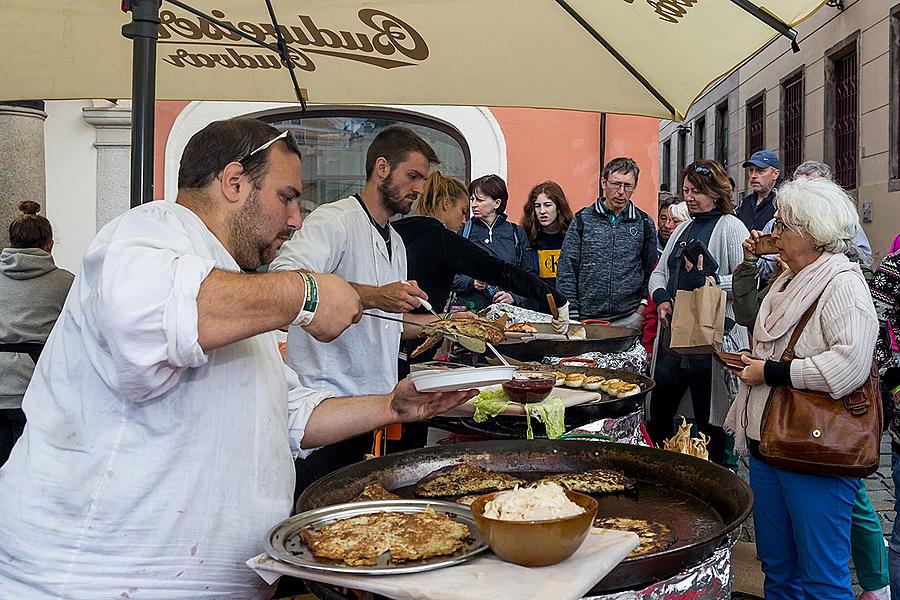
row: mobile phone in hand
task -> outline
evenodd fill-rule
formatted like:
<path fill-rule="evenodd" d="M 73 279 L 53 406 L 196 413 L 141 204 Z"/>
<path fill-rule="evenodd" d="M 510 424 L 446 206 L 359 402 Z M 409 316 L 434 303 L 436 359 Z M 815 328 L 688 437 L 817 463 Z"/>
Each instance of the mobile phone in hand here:
<path fill-rule="evenodd" d="M 755 246 L 755 254 L 759 255 L 772 254 L 778 253 L 778 252 L 771 234 L 764 234 L 759 237 Z"/>

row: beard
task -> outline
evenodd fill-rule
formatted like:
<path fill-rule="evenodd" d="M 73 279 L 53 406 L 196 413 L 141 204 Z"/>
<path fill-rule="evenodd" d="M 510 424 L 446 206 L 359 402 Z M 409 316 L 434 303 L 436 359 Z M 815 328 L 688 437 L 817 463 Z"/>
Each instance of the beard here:
<path fill-rule="evenodd" d="M 401 214 L 408 214 L 416 197 L 406 197 L 402 196 L 398 186 L 394 184 L 393 175 L 393 171 L 391 171 L 386 179 L 378 185 L 378 191 L 381 196 L 383 205 L 389 210 L 392 215 Z"/>
<path fill-rule="evenodd" d="M 264 232 L 270 227 L 262 213 L 259 189 L 254 187 L 247 201 L 238 213 L 233 215 L 228 225 L 231 245 L 234 259 L 242 270 L 254 270 L 264 264 L 268 264 L 274 259 L 277 249 L 274 244 L 274 240 L 266 240 Z"/>

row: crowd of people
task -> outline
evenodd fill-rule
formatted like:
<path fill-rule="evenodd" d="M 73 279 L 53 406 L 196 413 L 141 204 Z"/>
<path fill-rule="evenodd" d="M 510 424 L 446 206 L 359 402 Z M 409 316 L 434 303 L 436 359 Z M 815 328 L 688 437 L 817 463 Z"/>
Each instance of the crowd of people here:
<path fill-rule="evenodd" d="M 601 320 L 639 337 L 650 357 L 655 386 L 646 411 L 648 435 L 656 446 L 674 434 L 677 415 L 687 415 L 708 439 L 710 460 L 734 468 L 736 455 L 748 457 L 758 552 L 766 578 L 766 599 L 853 599 L 848 562 L 852 559 L 866 600 L 900 597 L 900 524 L 895 526 L 888 553 L 877 517 L 861 479 L 800 473 L 771 464 L 760 450 L 761 424 L 770 390 L 778 386 L 826 392 L 837 399 L 860 387 L 877 361 L 888 409 L 900 389 L 900 353 L 894 328 L 900 323 L 900 252 L 889 254 L 873 273 L 871 252 L 853 203 L 822 163 L 806 162 L 786 181 L 776 152 L 757 151 L 743 164 L 750 191 L 735 202 L 734 183 L 716 160 L 697 160 L 683 170 L 680 194 L 663 196 L 653 216 L 633 203 L 641 168 L 632 158 L 616 157 L 602 167 L 597 200 L 574 213 L 561 186 L 551 180 L 536 184 L 526 198 L 521 226 L 508 219 L 508 184 L 493 173 L 467 183 L 441 174 L 435 150 L 410 129 L 393 125 L 376 135 L 366 154 L 364 187 L 356 193 L 317 208 L 301 223 L 299 208 L 301 154 L 292 136 L 250 118 L 211 123 L 190 140 L 181 159 L 176 202 L 154 202 L 129 211 L 101 229 L 85 256 L 78 278 L 54 266 L 51 226 L 35 203 L 23 203 L 0 262 L 0 425 L 0 587 L 22 597 L 126 597 L 132 587 L 162 598 L 265 598 L 271 589 L 244 566 L 269 527 L 289 515 L 296 492 L 329 472 L 361 459 L 371 449 L 373 428 L 404 422 L 408 445 L 424 446 L 424 428 L 415 424 L 467 401 L 474 391 L 419 393 L 407 377 L 414 340 L 436 317 L 421 305 L 426 299 L 438 312 L 505 304 L 551 313 L 548 295 L 559 310 L 552 327 L 564 334 L 571 320 Z M 712 284 L 726 294 L 722 350 L 742 353 L 743 369 L 728 369 L 709 353 L 681 354 L 670 338 L 679 295 Z M 900 412 L 891 419 L 895 484 L 900 484 Z M 287 329 L 285 358 L 278 353 L 274 330 Z M 769 234 L 777 254 L 757 253 L 757 243 Z M 469 309 L 451 318 L 472 318 Z"/>

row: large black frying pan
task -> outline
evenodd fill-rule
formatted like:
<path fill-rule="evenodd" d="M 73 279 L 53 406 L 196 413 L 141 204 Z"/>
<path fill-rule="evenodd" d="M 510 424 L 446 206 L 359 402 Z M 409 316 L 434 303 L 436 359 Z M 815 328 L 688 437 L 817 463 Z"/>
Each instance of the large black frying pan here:
<path fill-rule="evenodd" d="M 623 561 L 590 591 L 593 595 L 628 589 L 641 589 L 652 583 L 669 577 L 709 556 L 748 516 L 752 505 L 752 493 L 747 483 L 730 471 L 707 461 L 673 452 L 630 445 L 570 440 L 502 440 L 456 444 L 413 450 L 353 464 L 316 481 L 301 496 L 296 506 L 297 512 L 350 501 L 369 483 L 378 482 L 401 496 L 412 497 L 408 488 L 433 471 L 452 464 L 469 463 L 512 474 L 531 480 L 548 473 L 577 472 L 602 467 L 618 469 L 639 480 L 637 493 L 599 497 L 601 516 L 626 516 L 663 522 L 673 528 L 679 540 L 668 549 Z"/>

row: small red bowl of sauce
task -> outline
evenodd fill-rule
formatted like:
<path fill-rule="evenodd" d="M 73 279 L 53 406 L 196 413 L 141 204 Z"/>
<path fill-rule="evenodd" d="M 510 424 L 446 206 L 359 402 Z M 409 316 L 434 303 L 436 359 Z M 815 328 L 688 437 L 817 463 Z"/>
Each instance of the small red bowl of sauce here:
<path fill-rule="evenodd" d="M 513 379 L 503 383 L 502 387 L 512 401 L 520 403 L 532 403 L 541 402 L 549 396 L 556 382 L 555 374 L 551 374 L 539 372 L 516 372 Z"/>

